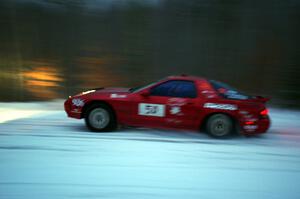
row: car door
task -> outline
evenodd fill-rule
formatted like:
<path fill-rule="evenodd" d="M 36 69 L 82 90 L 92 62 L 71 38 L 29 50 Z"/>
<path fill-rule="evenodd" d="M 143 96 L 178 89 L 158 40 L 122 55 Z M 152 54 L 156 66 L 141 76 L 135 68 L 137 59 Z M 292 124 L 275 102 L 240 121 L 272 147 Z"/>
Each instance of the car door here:
<path fill-rule="evenodd" d="M 170 81 L 164 81 L 166 82 L 159 83 L 138 93 L 135 97 L 133 106 L 133 115 L 132 120 L 134 124 L 138 126 L 155 127 L 165 127 L 166 123 L 167 103 L 169 98 L 168 95 L 175 85 Z"/>
<path fill-rule="evenodd" d="M 194 81 L 186 80 L 177 81 L 176 89 L 173 90 L 172 94 L 167 101 L 166 110 L 166 126 L 174 128 L 190 129 L 194 129 L 197 124 L 197 117 L 200 111 L 199 108 L 199 103 L 197 90 Z"/>
<path fill-rule="evenodd" d="M 194 117 L 196 113 L 195 109 L 197 100 L 196 101 L 197 94 L 195 85 L 193 81 L 179 80 L 168 80 L 143 91 L 140 93 L 147 93 L 146 95 L 140 94 L 137 95 L 135 100 L 134 111 L 134 123 L 139 126 L 158 127 L 167 127 L 186 128 L 190 128 L 195 122 Z"/>

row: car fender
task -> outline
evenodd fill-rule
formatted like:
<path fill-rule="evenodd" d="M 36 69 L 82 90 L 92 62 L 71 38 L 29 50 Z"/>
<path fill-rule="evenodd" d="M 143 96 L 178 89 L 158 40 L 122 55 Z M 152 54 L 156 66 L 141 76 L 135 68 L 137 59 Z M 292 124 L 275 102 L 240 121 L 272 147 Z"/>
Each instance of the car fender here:
<path fill-rule="evenodd" d="M 82 108 L 81 114 L 81 118 L 84 118 L 85 116 L 86 111 L 88 108 L 89 107 L 93 105 L 94 104 L 104 104 L 111 108 L 113 112 L 114 113 L 116 118 L 117 118 L 117 114 L 114 107 L 113 106 L 113 105 L 106 100 L 94 99 L 95 100 L 90 100 L 86 102 L 84 106 Z"/>

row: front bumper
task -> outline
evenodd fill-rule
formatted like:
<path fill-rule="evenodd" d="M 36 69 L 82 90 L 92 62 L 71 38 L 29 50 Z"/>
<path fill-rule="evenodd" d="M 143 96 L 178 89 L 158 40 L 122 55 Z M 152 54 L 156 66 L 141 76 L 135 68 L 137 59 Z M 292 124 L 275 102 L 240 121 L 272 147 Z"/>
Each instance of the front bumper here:
<path fill-rule="evenodd" d="M 72 102 L 72 98 L 67 99 L 64 103 L 64 107 L 65 111 L 66 112 L 68 117 L 79 119 L 83 118 L 82 117 L 82 107 L 75 106 Z"/>

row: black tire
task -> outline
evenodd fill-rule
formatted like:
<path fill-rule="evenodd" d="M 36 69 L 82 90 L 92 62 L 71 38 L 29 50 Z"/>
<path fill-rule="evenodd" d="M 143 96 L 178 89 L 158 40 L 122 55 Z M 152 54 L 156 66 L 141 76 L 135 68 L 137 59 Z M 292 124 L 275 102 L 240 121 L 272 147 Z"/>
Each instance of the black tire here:
<path fill-rule="evenodd" d="M 215 138 L 226 138 L 233 134 L 234 125 L 233 120 L 228 116 L 224 114 L 214 114 L 208 118 L 206 125 L 206 130 L 209 135 Z"/>
<path fill-rule="evenodd" d="M 84 115 L 86 125 L 91 131 L 98 132 L 109 132 L 115 130 L 117 126 L 117 123 L 116 118 L 114 112 L 108 105 L 99 103 L 100 104 L 94 104 L 87 108 Z"/>

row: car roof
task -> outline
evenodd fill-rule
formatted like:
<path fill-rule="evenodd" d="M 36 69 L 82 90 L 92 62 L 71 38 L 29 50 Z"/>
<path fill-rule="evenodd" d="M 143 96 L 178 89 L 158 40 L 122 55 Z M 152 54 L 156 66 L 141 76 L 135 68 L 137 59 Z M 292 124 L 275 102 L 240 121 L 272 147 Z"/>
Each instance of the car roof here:
<path fill-rule="evenodd" d="M 207 80 L 204 78 L 196 76 L 184 75 L 175 75 L 173 76 L 168 76 L 167 79 L 172 80 L 188 80 L 192 81 L 191 80 L 193 81 L 198 80 L 196 81 L 201 80 Z"/>

